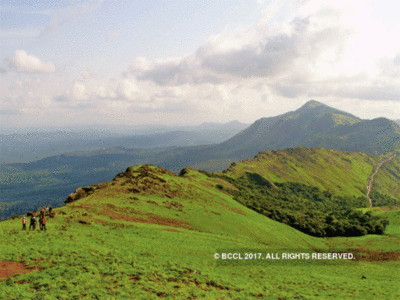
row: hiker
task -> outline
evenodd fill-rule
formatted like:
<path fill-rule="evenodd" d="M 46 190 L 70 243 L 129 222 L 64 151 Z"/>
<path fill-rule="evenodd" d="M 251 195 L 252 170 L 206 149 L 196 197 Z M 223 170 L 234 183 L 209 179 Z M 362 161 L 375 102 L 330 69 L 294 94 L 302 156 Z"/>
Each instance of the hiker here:
<path fill-rule="evenodd" d="M 46 219 L 44 215 L 41 222 L 42 230 L 44 229 L 45 233 L 46 231 Z"/>
<path fill-rule="evenodd" d="M 39 224 L 40 230 L 43 230 L 43 223 L 42 222 L 43 218 L 43 214 L 41 214 L 39 218 Z"/>
<path fill-rule="evenodd" d="M 22 220 L 22 226 L 23 224 L 22 230 L 26 230 L 26 219 L 24 216 Z"/>
<path fill-rule="evenodd" d="M 30 225 L 29 229 L 30 231 L 32 226 L 33 230 L 35 230 L 35 223 L 36 221 L 34 216 L 32 214 L 30 221 Z"/>

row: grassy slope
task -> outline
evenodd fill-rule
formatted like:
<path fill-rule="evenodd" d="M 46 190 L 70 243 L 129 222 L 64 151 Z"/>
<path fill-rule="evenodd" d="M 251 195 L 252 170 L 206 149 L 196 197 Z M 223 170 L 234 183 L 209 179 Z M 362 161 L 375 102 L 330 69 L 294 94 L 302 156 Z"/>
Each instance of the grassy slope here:
<path fill-rule="evenodd" d="M 398 150 L 393 153 L 397 156 L 388 162 L 383 164 L 374 178 L 373 189 L 380 192 L 380 193 L 389 195 L 400 199 L 400 150 Z M 388 155 L 383 156 L 388 158 Z"/>
<path fill-rule="evenodd" d="M 238 178 L 246 172 L 253 172 L 259 174 L 271 182 L 298 182 L 317 187 L 323 190 L 329 190 L 339 195 L 355 196 L 356 197 L 365 196 L 366 192 L 366 186 L 368 179 L 373 171 L 374 171 L 379 159 L 372 158 L 361 152 L 353 153 L 343 152 L 321 148 L 308 149 L 303 147 L 296 147 L 298 148 L 275 151 L 267 151 L 260 153 L 252 159 L 243 161 L 229 168 L 225 174 L 234 178 Z M 400 171 L 400 157 L 398 154 L 394 159 L 386 164 L 379 171 L 374 183 L 373 190 L 394 197 L 400 195 L 397 191 L 393 193 L 398 184 L 398 180 L 395 174 L 392 174 L 388 171 L 395 168 Z"/>
<path fill-rule="evenodd" d="M 0 283 L 0 299 L 24 298 L 69 299 L 75 297 L 121 298 L 156 299 L 164 296 L 168 298 L 247 299 L 281 299 L 285 297 L 297 297 L 301 299 L 341 299 L 351 297 L 358 299 L 379 298 L 388 299 L 399 294 L 394 285 L 398 277 L 399 261 L 372 262 L 360 261 L 346 261 L 340 264 L 334 264 L 330 261 L 319 264 L 301 264 L 291 267 L 290 274 L 286 273 L 287 267 L 267 261 L 264 265 L 249 265 L 247 260 L 225 265 L 213 258 L 213 254 L 224 249 L 235 249 L 238 253 L 245 249 L 254 249 L 258 252 L 278 252 L 282 250 L 307 249 L 332 250 L 343 245 L 336 243 L 342 239 L 320 239 L 307 236 L 287 226 L 264 217 L 242 206 L 213 186 L 217 184 L 230 185 L 219 179 L 211 179 L 194 170 L 188 169 L 185 175 L 179 177 L 155 167 L 132 167 L 129 172 L 116 177 L 115 181 L 103 185 L 92 194 L 57 210 L 55 219 L 49 219 L 47 232 L 20 232 L 20 219 L 10 220 L 0 223 L 0 238 L 3 242 L 0 254 L 0 260 L 22 261 L 27 265 L 41 267 L 40 271 L 19 275 Z M 399 238 L 384 236 L 369 236 L 347 240 L 367 245 L 384 245 L 399 249 Z M 368 281 L 360 279 L 362 275 L 367 276 Z M 78 221 L 90 222 L 84 225 Z"/>
<path fill-rule="evenodd" d="M 387 227 L 385 231 L 386 234 L 391 235 L 395 235 L 400 237 L 400 206 L 387 206 L 385 207 L 381 207 L 365 208 L 361 209 L 364 213 L 368 211 L 371 211 L 373 215 L 376 215 L 385 218 L 389 221 L 389 225 Z"/>

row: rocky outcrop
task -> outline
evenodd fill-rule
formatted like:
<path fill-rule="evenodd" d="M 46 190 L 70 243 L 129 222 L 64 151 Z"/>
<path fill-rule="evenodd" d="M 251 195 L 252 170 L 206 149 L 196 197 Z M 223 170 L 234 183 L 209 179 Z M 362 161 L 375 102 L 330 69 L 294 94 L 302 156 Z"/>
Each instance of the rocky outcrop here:
<path fill-rule="evenodd" d="M 65 204 L 67 204 L 75 201 L 90 195 L 99 187 L 96 186 L 91 186 L 87 187 L 80 187 L 75 190 L 75 192 L 70 194 L 65 200 Z"/>

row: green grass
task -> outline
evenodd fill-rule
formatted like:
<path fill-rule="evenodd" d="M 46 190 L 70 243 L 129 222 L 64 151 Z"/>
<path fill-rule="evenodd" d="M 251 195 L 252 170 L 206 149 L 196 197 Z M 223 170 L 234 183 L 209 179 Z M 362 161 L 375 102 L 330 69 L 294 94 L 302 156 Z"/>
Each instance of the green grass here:
<path fill-rule="evenodd" d="M 287 182 L 295 182 L 302 183 L 319 188 L 323 191 L 328 190 L 340 196 L 344 196 L 365 197 L 367 181 L 375 169 L 381 156 L 376 158 L 372 158 L 361 152 L 351 153 L 319 148 L 308 149 L 303 147 L 296 148 L 277 151 L 266 151 L 260 153 L 252 159 L 247 160 L 237 163 L 229 168 L 225 175 L 235 178 L 242 176 L 246 172 L 253 172 L 259 174 L 269 181 L 278 183 Z M 382 166 L 374 180 L 373 191 L 395 198 L 400 199 L 400 186 L 396 192 L 396 187 L 400 185 L 396 176 L 400 167 L 400 154 Z"/>
<path fill-rule="evenodd" d="M 400 237 L 389 233 L 383 236 L 369 235 L 358 238 L 315 238 L 302 233 L 284 224 L 273 221 L 241 205 L 223 190 L 218 189 L 216 185 L 230 186 L 226 182 L 189 169 L 184 176 L 175 176 L 169 173 L 161 174 L 162 169 L 155 167 L 142 168 L 138 165 L 109 183 L 107 187 L 96 189 L 94 193 L 56 210 L 56 217 L 48 219 L 47 232 L 34 231 L 21 231 L 21 218 L 0 222 L 0 260 L 20 261 L 29 266 L 40 268 L 30 273 L 16 275 L 8 279 L 0 279 L 0 299 L 125 299 L 294 299 L 393 299 L 400 296 L 397 286 L 400 264 L 398 260 L 378 261 L 357 260 L 341 261 L 292 261 L 290 265 L 271 260 L 257 261 L 225 261 L 213 259 L 213 254 L 228 250 L 239 252 L 252 251 L 267 253 L 328 251 L 332 252 L 358 248 L 383 251 L 399 251 Z M 392 220 L 399 220 L 394 211 L 384 213 Z M 144 187 L 138 194 L 131 191 L 132 187 Z M 82 224 L 81 219 L 91 224 Z"/>
<path fill-rule="evenodd" d="M 385 231 L 385 235 L 396 236 L 400 237 L 400 206 L 391 206 L 387 207 L 379 207 L 359 209 L 364 212 L 371 211 L 373 215 L 378 216 L 389 221 L 389 226 L 388 224 Z"/>

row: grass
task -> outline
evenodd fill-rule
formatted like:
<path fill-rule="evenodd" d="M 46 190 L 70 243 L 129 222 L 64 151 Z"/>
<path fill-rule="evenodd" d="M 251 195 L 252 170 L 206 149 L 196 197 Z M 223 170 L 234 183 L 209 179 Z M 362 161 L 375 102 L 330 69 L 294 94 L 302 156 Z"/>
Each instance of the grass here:
<path fill-rule="evenodd" d="M 266 151 L 260 153 L 252 159 L 243 161 L 238 163 L 233 167 L 231 166 L 225 174 L 233 178 L 237 178 L 241 176 L 246 172 L 253 172 L 259 174 L 269 181 L 278 183 L 287 182 L 297 182 L 320 188 L 322 190 L 328 190 L 338 195 L 347 196 L 363 197 L 366 193 L 366 184 L 371 174 L 374 170 L 380 158 L 372 158 L 361 152 L 354 153 L 350 153 L 320 148 L 308 149 L 303 147 L 299 147 L 294 149 L 289 149 L 278 151 Z M 373 190 L 382 194 L 385 194 L 398 199 L 400 195 L 400 186 L 396 192 L 395 189 L 399 184 L 396 175 L 400 166 L 400 155 L 397 155 L 394 159 L 384 164 L 379 171 L 374 181 Z"/>
<path fill-rule="evenodd" d="M 200 299 L 393 299 L 400 296 L 397 286 L 400 263 L 398 258 L 385 260 L 379 256 L 368 261 L 369 254 L 359 250 L 378 251 L 382 254 L 400 250 L 400 236 L 392 233 L 398 224 L 399 210 L 373 212 L 389 217 L 395 227 L 388 227 L 386 236 L 369 235 L 358 238 L 315 238 L 304 234 L 286 225 L 264 217 L 234 201 L 231 196 L 216 187 L 217 184 L 230 185 L 220 179 L 211 178 L 190 168 L 184 176 L 176 176 L 153 166 L 135 166 L 92 194 L 56 210 L 56 217 L 48 219 L 47 232 L 33 231 L 21 231 L 21 218 L 0 222 L 0 260 L 4 260 L 23 263 L 31 272 L 0 279 L 0 299 Z M 362 259 L 344 261 L 291 261 L 289 266 L 278 260 L 249 261 L 241 260 L 224 261 L 214 258 L 214 254 L 229 250 L 238 252 L 253 251 L 265 253 L 350 251 L 365 255 Z M 132 191 L 133 187 L 140 187 L 139 191 Z"/>

